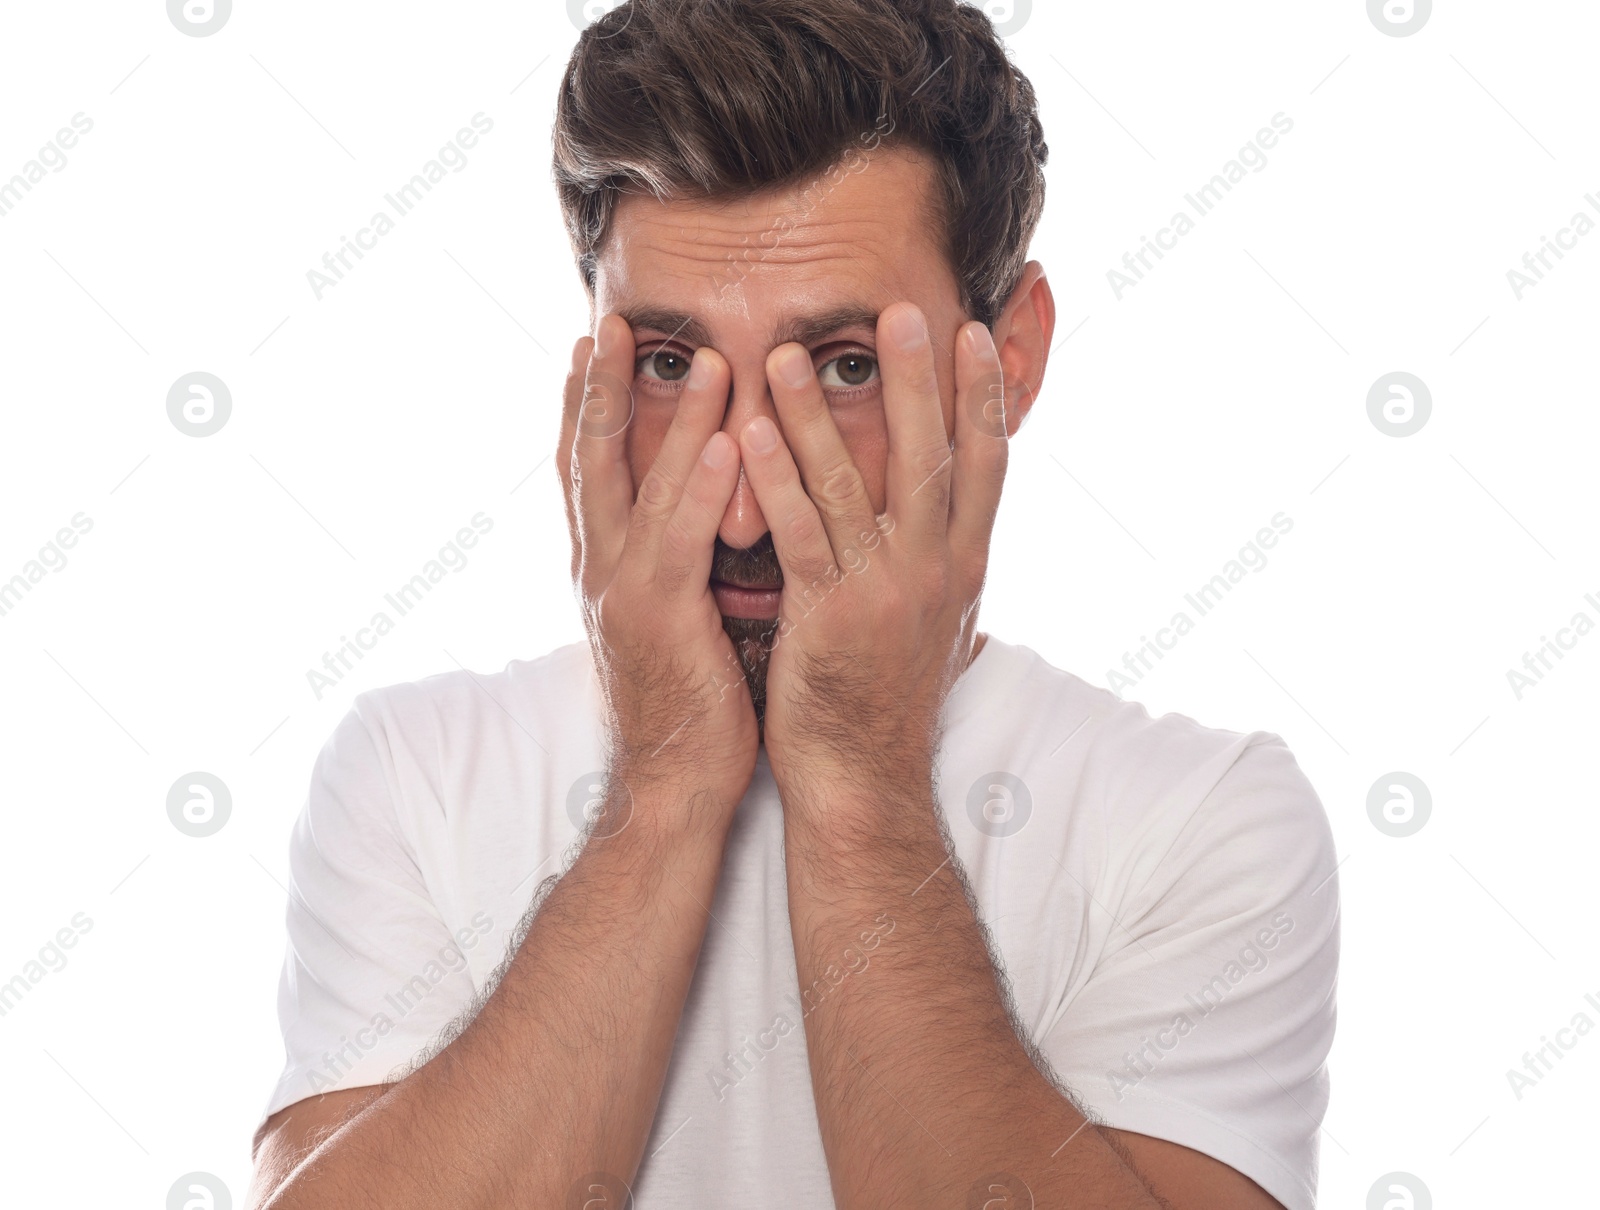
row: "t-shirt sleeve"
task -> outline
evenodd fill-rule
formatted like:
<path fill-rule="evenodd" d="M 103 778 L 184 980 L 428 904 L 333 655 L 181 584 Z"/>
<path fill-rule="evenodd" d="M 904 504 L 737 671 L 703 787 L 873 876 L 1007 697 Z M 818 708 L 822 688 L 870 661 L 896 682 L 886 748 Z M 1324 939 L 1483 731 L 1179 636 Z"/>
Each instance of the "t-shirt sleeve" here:
<path fill-rule="evenodd" d="M 1276 735 L 1256 733 L 1187 817 L 1176 822 L 1169 849 L 1141 883 L 1102 901 L 1117 917 L 1106 952 L 1039 1046 L 1078 1101 L 1104 1125 L 1168 1140 L 1212 1156 L 1245 1174 L 1291 1210 L 1314 1210 L 1321 1125 L 1330 1087 L 1325 1063 L 1334 1033 L 1339 932 L 1336 863 L 1330 829 L 1321 803 L 1288 748 Z"/>
<path fill-rule="evenodd" d="M 435 905 L 397 820 L 393 756 L 382 718 L 370 694 L 363 694 L 335 729 L 316 759 L 307 798 L 290 838 L 286 952 L 279 986 L 278 1015 L 285 1046 L 286 1064 L 261 1120 L 306 1097 L 334 1090 L 380 1084 L 432 1042 L 475 993 L 465 954 Z"/>

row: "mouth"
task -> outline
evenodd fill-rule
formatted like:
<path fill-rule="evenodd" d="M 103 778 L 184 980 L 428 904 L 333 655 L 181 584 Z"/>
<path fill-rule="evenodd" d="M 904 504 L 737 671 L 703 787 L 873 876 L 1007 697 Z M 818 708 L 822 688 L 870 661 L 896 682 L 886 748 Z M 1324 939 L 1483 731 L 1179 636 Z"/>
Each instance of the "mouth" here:
<path fill-rule="evenodd" d="M 778 618 L 782 584 L 751 585 L 737 584 L 713 580 L 710 587 L 719 612 L 725 617 L 759 620 L 774 620 Z"/>

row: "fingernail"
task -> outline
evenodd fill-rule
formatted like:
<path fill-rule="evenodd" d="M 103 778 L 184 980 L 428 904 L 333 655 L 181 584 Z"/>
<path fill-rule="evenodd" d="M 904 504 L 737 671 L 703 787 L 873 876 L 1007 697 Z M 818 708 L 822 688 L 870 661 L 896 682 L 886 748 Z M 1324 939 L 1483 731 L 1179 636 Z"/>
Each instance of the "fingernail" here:
<path fill-rule="evenodd" d="M 797 389 L 804 387 L 811 378 L 812 370 L 810 357 L 799 347 L 787 349 L 778 359 L 777 368 L 779 375 L 788 386 Z"/>
<path fill-rule="evenodd" d="M 969 325 L 966 335 L 970 351 L 982 359 L 992 360 L 997 352 L 992 333 L 985 325 L 980 323 Z"/>
<path fill-rule="evenodd" d="M 888 336 L 902 351 L 909 352 L 916 350 L 928 337 L 924 322 L 916 311 L 908 306 L 896 312 L 887 323 Z"/>
<path fill-rule="evenodd" d="M 703 451 L 702 459 L 707 466 L 714 468 L 719 468 L 727 464 L 731 455 L 731 451 L 726 441 L 722 440 L 723 435 L 719 432 L 712 435 Z"/>
<path fill-rule="evenodd" d="M 610 353 L 612 345 L 612 325 L 607 323 L 607 317 L 603 316 L 597 325 L 595 349 L 596 357 L 603 359 Z"/>
<path fill-rule="evenodd" d="M 777 431 L 771 420 L 765 417 L 758 417 L 747 425 L 745 432 L 745 438 L 750 447 L 758 453 L 769 453 L 776 448 L 778 437 Z"/>
<path fill-rule="evenodd" d="M 713 371 L 708 359 L 703 355 L 702 351 L 697 350 L 693 356 L 691 363 L 691 368 L 686 380 L 687 387 L 696 389 L 702 388 L 708 384 L 713 376 Z"/>

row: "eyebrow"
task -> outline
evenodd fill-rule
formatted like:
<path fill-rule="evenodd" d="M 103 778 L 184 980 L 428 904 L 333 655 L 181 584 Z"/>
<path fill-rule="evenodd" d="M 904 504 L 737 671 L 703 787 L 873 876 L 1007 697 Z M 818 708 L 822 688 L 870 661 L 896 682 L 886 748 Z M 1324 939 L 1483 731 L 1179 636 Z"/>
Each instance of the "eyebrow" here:
<path fill-rule="evenodd" d="M 824 338 L 849 329 L 862 327 L 875 332 L 879 312 L 858 304 L 848 304 L 822 312 L 789 316 L 780 319 L 769 336 L 769 347 L 774 348 L 787 343 L 810 345 Z M 623 306 L 616 310 L 634 329 L 651 329 L 671 334 L 667 339 L 678 340 L 695 347 L 713 345 L 709 331 L 705 324 L 693 315 L 649 306 Z"/>

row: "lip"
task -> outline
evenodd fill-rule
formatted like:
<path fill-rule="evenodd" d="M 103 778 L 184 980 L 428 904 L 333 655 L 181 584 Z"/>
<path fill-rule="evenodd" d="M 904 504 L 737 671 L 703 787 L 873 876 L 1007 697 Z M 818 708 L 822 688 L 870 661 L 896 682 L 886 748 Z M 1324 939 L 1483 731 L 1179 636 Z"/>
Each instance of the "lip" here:
<path fill-rule="evenodd" d="M 726 617 L 761 620 L 773 620 L 778 617 L 781 598 L 781 587 L 751 587 L 735 585 L 718 581 L 711 581 L 710 588 L 720 613 Z"/>

